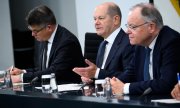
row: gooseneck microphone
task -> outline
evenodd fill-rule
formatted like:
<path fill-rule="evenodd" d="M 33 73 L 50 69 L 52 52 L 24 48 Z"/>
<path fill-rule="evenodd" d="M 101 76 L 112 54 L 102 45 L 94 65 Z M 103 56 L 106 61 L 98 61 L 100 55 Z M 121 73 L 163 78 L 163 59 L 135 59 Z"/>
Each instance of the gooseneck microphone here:
<path fill-rule="evenodd" d="M 38 80 L 40 78 L 36 77 L 32 79 L 30 83 L 31 84 L 32 84 Z"/>
<path fill-rule="evenodd" d="M 152 91 L 151 87 L 148 87 L 143 93 L 140 97 L 142 97 L 146 95 L 147 95 L 152 92 Z"/>
<path fill-rule="evenodd" d="M 152 91 L 151 87 L 148 87 L 139 98 L 140 100 L 144 100 L 141 102 L 145 103 L 149 102 L 150 97 L 148 96 L 146 96 L 152 92 Z"/>

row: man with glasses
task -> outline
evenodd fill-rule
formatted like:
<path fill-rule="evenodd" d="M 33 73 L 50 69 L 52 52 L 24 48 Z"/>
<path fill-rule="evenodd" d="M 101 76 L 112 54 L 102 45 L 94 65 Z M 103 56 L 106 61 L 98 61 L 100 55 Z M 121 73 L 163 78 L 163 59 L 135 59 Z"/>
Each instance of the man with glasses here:
<path fill-rule="evenodd" d="M 33 31 L 32 32 L 32 35 L 35 39 L 39 41 L 39 59 L 34 62 L 38 62 L 39 66 L 37 68 L 29 69 L 21 70 L 23 69 L 14 68 L 12 72 L 11 71 L 12 77 L 13 82 L 29 82 L 33 79 L 37 77 L 40 79 L 41 75 L 55 73 L 57 81 L 61 83 L 77 83 L 81 81 L 80 76 L 71 71 L 75 67 L 84 66 L 84 62 L 82 53 L 79 41 L 78 40 L 74 34 L 73 34 L 65 28 L 57 24 L 56 23 L 56 19 L 53 13 L 47 6 L 41 5 L 31 10 L 26 18 L 29 30 Z"/>
<path fill-rule="evenodd" d="M 164 27 L 162 17 L 158 10 L 152 4 L 146 3 L 141 3 L 132 7 L 128 15 L 126 27 L 127 27 L 127 33 L 129 36 L 130 42 L 132 45 L 136 45 L 135 49 L 135 53 L 130 65 L 122 74 L 117 77 L 113 77 L 111 80 L 112 89 L 113 93 L 117 95 L 128 94 L 149 94 L 147 93 L 156 94 L 163 94 L 170 93 L 172 89 L 177 82 L 177 72 L 180 72 L 180 34 L 176 31 L 165 25 Z"/>

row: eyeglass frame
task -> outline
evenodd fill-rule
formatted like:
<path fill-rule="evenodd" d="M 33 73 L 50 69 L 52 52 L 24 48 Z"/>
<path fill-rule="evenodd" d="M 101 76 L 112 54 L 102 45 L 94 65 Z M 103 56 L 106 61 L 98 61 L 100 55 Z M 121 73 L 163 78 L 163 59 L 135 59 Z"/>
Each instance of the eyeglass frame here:
<path fill-rule="evenodd" d="M 137 25 L 131 25 L 125 24 L 126 28 L 128 28 L 132 30 L 136 30 L 136 28 L 137 28 L 149 23 L 150 22 L 144 22 L 143 24 Z"/>
<path fill-rule="evenodd" d="M 40 28 L 41 29 L 35 30 L 31 30 L 31 26 L 28 26 L 28 29 L 32 31 L 33 33 L 37 34 L 45 28 L 46 28 L 47 25 L 45 25 Z"/>

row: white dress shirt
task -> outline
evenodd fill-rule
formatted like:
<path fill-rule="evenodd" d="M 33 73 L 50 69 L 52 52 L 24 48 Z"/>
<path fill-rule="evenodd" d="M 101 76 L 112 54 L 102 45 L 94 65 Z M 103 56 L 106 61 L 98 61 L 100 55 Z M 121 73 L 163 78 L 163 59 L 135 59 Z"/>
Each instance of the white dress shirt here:
<path fill-rule="evenodd" d="M 51 35 L 51 36 L 48 40 L 48 45 L 47 56 L 46 67 L 48 67 L 49 57 L 52 45 L 55 35 L 55 34 L 57 30 L 57 26 L 58 28 L 57 24 L 56 27 L 54 31 Z"/>

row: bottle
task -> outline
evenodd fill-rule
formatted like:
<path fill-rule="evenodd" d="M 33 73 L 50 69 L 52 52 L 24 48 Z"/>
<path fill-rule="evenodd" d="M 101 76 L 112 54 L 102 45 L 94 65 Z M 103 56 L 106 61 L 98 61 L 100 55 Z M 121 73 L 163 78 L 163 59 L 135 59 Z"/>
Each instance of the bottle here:
<path fill-rule="evenodd" d="M 10 73 L 10 70 L 7 70 L 5 73 L 4 82 L 5 88 L 8 89 L 13 89 L 13 85 Z"/>
<path fill-rule="evenodd" d="M 51 77 L 50 84 L 52 91 L 52 93 L 57 93 L 58 91 L 57 83 L 56 82 L 56 78 L 54 73 L 51 73 Z"/>
<path fill-rule="evenodd" d="M 112 95 L 112 91 L 110 82 L 110 78 L 105 78 L 105 82 L 106 82 L 104 86 L 104 94 L 107 100 L 110 100 Z"/>

